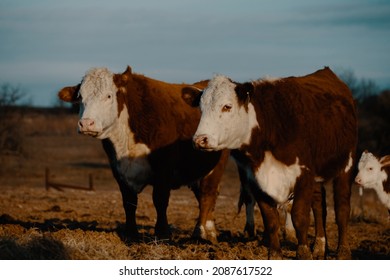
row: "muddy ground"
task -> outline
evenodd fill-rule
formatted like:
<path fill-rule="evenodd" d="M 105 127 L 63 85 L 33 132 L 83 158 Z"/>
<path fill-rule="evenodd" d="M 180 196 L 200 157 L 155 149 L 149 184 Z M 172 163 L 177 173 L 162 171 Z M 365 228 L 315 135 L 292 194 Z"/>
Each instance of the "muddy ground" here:
<path fill-rule="evenodd" d="M 253 240 L 245 239 L 242 233 L 245 221 L 245 212 L 237 213 L 237 204 L 239 193 L 239 183 L 235 164 L 230 160 L 224 175 L 215 211 L 216 225 L 219 231 L 219 244 L 192 241 L 190 238 L 198 213 L 197 203 L 193 194 L 186 186 L 172 192 L 168 212 L 168 217 L 173 235 L 171 241 L 157 240 L 153 237 L 154 226 L 156 215 L 152 202 L 151 187 L 147 187 L 139 196 L 137 220 L 144 241 L 126 245 L 120 237 L 124 223 L 124 212 L 122 208 L 120 192 L 112 175 L 99 140 L 78 135 L 76 131 L 77 116 L 51 110 L 30 110 L 24 113 L 19 123 L 20 129 L 19 141 L 22 148 L 18 151 L 3 153 L 0 157 L 0 259 L 197 259 L 267 259 L 267 250 L 262 240 L 263 229 L 260 212 L 256 207 L 257 238 Z M 387 210 L 378 200 L 375 193 L 371 191 L 365 191 L 362 199 L 359 195 L 358 187 L 353 187 L 352 206 L 349 233 L 353 259 L 390 259 L 390 226 Z M 327 259 L 334 259 L 337 243 L 337 228 L 334 221 L 332 190 L 327 189 L 328 210 L 327 233 L 330 252 Z M 62 191 L 45 188 L 45 168 L 50 170 L 50 181 L 88 187 L 88 175 L 92 174 L 94 191 L 66 189 Z M 282 244 L 283 258 L 295 259 L 295 244 L 284 240 Z M 312 223 L 309 234 L 312 241 L 314 231 Z"/>

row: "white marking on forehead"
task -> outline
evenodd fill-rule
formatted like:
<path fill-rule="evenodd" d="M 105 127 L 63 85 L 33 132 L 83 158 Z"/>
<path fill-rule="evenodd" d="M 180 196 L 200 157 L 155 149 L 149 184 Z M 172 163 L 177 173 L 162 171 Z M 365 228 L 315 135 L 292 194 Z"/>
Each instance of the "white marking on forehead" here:
<path fill-rule="evenodd" d="M 117 89 L 116 88 L 113 79 L 114 74 L 106 68 L 91 68 L 86 74 L 83 79 L 80 90 L 81 95 L 85 98 L 91 95 L 100 95 L 103 93 L 110 91 L 115 93 Z"/>
<path fill-rule="evenodd" d="M 232 96 L 231 94 L 235 93 L 235 89 L 236 85 L 227 77 L 223 75 L 216 75 L 208 84 L 207 88 L 204 91 L 201 98 L 201 106 L 204 105 L 213 104 L 223 96 Z"/>
<path fill-rule="evenodd" d="M 374 163 L 378 163 L 379 165 L 379 161 L 378 158 L 371 153 L 366 151 L 365 150 L 362 154 L 358 164 L 358 168 L 359 170 L 369 163 L 369 162 Z"/>

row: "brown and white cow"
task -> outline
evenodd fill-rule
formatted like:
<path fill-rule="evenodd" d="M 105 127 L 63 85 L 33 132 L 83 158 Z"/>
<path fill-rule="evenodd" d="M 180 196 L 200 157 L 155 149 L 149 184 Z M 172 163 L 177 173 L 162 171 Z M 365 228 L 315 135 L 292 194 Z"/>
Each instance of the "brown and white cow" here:
<path fill-rule="evenodd" d="M 149 184 L 153 186 L 153 200 L 157 213 L 155 233 L 158 237 L 165 238 L 170 236 L 166 212 L 171 189 L 176 189 L 183 185 L 191 186 L 199 203 L 199 217 L 194 232 L 195 237 L 216 241 L 216 233 L 213 214 L 215 204 L 219 189 L 219 183 L 229 156 L 229 150 L 207 153 L 194 149 L 192 139 L 200 119 L 200 110 L 186 105 L 180 96 L 185 84 L 170 84 L 133 73 L 128 66 L 124 74 L 115 74 L 104 68 L 95 68 L 88 71 L 79 85 L 62 88 L 58 95 L 63 101 L 80 103 L 80 119 L 78 123 L 78 131 L 83 134 L 92 136 L 102 140 L 104 149 L 108 157 L 113 174 L 121 190 L 126 218 L 126 236 L 131 239 L 139 237 L 136 222 L 137 195 Z M 193 85 L 199 88 L 206 86 L 208 82 L 204 81 Z"/>
<path fill-rule="evenodd" d="M 386 155 L 381 157 L 378 157 L 371 153 L 366 150 L 362 153 L 358 165 L 358 173 L 355 179 L 355 181 L 358 185 L 368 189 L 374 189 L 377 194 L 379 199 L 388 210 L 390 220 L 390 155 Z"/>
<path fill-rule="evenodd" d="M 193 88 L 182 90 L 187 100 L 192 93 L 193 100 L 199 100 L 202 116 L 193 140 L 198 148 L 205 151 L 218 151 L 224 149 L 237 149 L 240 155 L 237 159 L 247 171 L 248 177 L 257 186 L 252 189 L 261 210 L 269 240 L 269 258 L 281 258 L 277 205 L 285 202 L 293 192 L 294 198 L 292 213 L 292 219 L 298 241 L 297 258 L 304 259 L 312 257 L 308 244 L 309 213 L 316 187 L 321 182 L 333 181 L 335 211 L 339 234 L 338 251 L 338 259 L 350 258 L 347 230 L 350 210 L 351 174 L 354 161 L 357 141 L 357 121 L 354 101 L 349 88 L 327 67 L 312 74 L 301 77 L 291 77 L 274 80 L 261 80 L 243 83 L 237 83 L 222 75 L 215 76 L 209 83 L 206 89 L 202 92 Z"/>

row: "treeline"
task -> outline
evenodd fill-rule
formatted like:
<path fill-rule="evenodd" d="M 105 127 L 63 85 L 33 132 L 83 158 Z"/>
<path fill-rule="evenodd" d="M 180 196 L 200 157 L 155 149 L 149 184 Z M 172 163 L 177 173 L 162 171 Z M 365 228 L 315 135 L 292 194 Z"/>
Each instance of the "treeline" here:
<path fill-rule="evenodd" d="M 376 95 L 365 96 L 358 99 L 359 136 L 359 143 L 358 152 L 361 152 L 366 149 L 378 155 L 390 155 L 390 90 L 387 89 L 382 91 Z"/>
<path fill-rule="evenodd" d="M 353 72 L 348 70 L 345 70 L 337 74 L 350 88 L 357 104 L 359 133 L 358 152 L 359 157 L 362 151 L 367 150 L 377 155 L 390 155 L 390 89 L 381 90 L 374 81 L 367 79 L 357 79 Z"/>

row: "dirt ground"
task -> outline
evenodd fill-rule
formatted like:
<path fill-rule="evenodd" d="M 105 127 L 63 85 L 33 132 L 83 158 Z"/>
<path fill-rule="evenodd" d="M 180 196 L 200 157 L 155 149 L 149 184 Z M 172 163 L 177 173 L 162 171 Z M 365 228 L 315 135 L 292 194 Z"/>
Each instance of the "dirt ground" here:
<path fill-rule="evenodd" d="M 0 259 L 180 259 L 185 260 L 224 259 L 228 260 L 243 259 L 267 259 L 267 250 L 262 241 L 263 227 L 259 210 L 256 207 L 256 224 L 258 236 L 253 240 L 246 239 L 243 235 L 245 212 L 237 213 L 237 204 L 239 193 L 239 183 L 235 164 L 230 161 L 224 175 L 215 211 L 216 225 L 219 231 L 219 244 L 210 244 L 206 242 L 197 242 L 190 239 L 198 213 L 198 207 L 194 195 L 186 186 L 172 192 L 168 212 L 168 218 L 173 233 L 172 240 L 156 240 L 153 236 L 156 215 L 152 202 L 151 187 L 147 187 L 139 196 L 137 220 L 144 241 L 126 245 L 120 238 L 125 218 L 121 203 L 121 195 L 112 174 L 99 140 L 78 135 L 76 131 L 77 116 L 45 110 L 31 110 L 24 114 L 20 124 L 22 151 L 17 153 L 9 153 L 0 155 Z M 353 186 L 352 207 L 349 234 L 353 259 L 390 259 L 390 226 L 387 210 L 378 200 L 374 192 L 365 191 L 362 199 L 359 195 L 358 188 Z M 330 252 L 327 259 L 334 259 L 337 245 L 337 229 L 334 219 L 332 192 L 331 187 L 327 192 L 328 210 L 327 233 Z M 89 173 L 93 177 L 94 191 L 65 189 L 61 191 L 52 188 L 45 190 L 45 168 L 50 168 L 50 181 L 87 187 Z M 282 241 L 282 250 L 284 259 L 294 259 L 296 245 L 290 242 Z M 312 223 L 309 234 L 312 241 L 314 231 Z"/>

